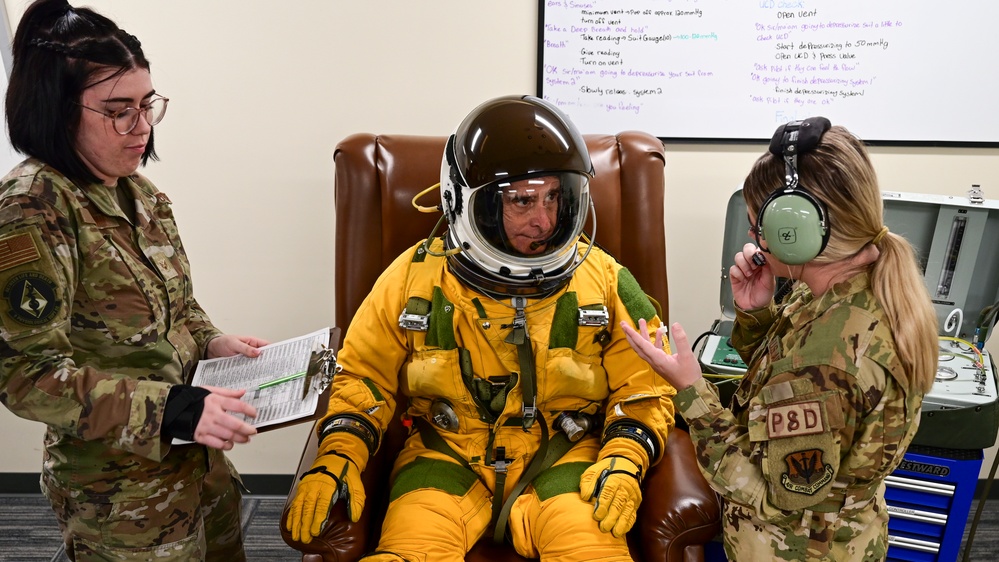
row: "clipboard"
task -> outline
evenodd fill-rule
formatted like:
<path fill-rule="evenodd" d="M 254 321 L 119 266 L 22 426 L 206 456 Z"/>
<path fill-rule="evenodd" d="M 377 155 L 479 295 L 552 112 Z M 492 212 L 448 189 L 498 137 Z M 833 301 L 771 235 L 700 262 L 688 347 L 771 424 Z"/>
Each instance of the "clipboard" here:
<path fill-rule="evenodd" d="M 319 392 L 318 402 L 313 413 L 299 418 L 271 424 L 256 426 L 258 433 L 287 427 L 303 423 L 316 421 L 324 417 L 328 410 L 329 400 L 333 378 L 343 368 L 336 362 L 336 355 L 339 345 L 341 330 L 337 327 L 332 327 L 327 345 L 323 348 L 312 352 L 303 390 L 307 391 L 312 388 Z"/>
<path fill-rule="evenodd" d="M 256 427 L 258 433 L 318 420 L 324 416 L 328 408 L 331 382 L 341 368 L 336 359 L 341 330 L 333 327 L 262 347 L 260 357 L 251 358 L 240 355 L 200 361 L 190 384 L 197 386 L 204 385 L 247 390 L 241 400 L 257 408 L 257 418 L 248 418 L 240 414 L 230 414 Z M 174 439 L 173 445 L 191 442 Z"/>

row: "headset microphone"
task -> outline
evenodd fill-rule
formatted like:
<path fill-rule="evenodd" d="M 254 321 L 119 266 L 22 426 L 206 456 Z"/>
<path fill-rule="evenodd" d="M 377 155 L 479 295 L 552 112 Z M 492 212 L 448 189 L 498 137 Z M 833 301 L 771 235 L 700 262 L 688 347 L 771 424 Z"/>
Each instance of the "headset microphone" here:
<path fill-rule="evenodd" d="M 813 117 L 802 121 L 793 121 L 779 127 L 770 141 L 769 151 L 776 156 L 783 158 L 785 165 L 785 185 L 771 193 L 759 210 L 756 227 L 757 245 L 764 239 L 767 243 L 767 250 L 783 263 L 790 265 L 803 264 L 813 259 L 823 251 L 828 241 L 829 231 L 824 204 L 798 184 L 797 155 L 813 150 L 819 143 L 823 134 L 831 127 L 830 121 L 823 117 Z"/>
<path fill-rule="evenodd" d="M 546 246 L 557 238 L 561 234 L 561 230 L 559 228 L 555 228 L 551 235 L 541 240 L 537 240 L 530 243 L 529 247 L 531 251 L 535 251 L 539 248 Z"/>

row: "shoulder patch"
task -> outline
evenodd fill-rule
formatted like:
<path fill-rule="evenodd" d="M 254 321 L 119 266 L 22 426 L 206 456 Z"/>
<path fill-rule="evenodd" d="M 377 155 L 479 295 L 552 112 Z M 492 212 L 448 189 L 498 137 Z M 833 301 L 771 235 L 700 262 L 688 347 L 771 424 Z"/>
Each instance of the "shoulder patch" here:
<path fill-rule="evenodd" d="M 0 271 L 4 271 L 20 265 L 40 259 L 40 254 L 29 231 L 21 233 L 0 238 Z"/>
<path fill-rule="evenodd" d="M 788 491 L 799 494 L 813 495 L 832 480 L 834 471 L 831 465 L 823 462 L 823 449 L 809 449 L 791 452 L 784 457 L 786 471 L 781 476 L 781 484 Z"/>
<path fill-rule="evenodd" d="M 56 284 L 52 279 L 36 271 L 26 271 L 14 275 L 8 279 L 2 290 L 2 294 L 9 318 L 23 325 L 38 326 L 48 323 L 55 317 L 60 308 L 60 303 L 56 295 Z"/>
<path fill-rule="evenodd" d="M 791 437 L 823 433 L 826 429 L 822 413 L 822 408 L 818 401 L 808 401 L 782 406 L 769 408 L 767 414 L 767 431 L 770 439 Z"/>
<path fill-rule="evenodd" d="M 637 281 L 627 268 L 623 267 L 619 270 L 617 292 L 634 324 L 636 324 L 640 318 L 649 321 L 656 315 L 656 311 L 649 299 L 642 289 Z"/>

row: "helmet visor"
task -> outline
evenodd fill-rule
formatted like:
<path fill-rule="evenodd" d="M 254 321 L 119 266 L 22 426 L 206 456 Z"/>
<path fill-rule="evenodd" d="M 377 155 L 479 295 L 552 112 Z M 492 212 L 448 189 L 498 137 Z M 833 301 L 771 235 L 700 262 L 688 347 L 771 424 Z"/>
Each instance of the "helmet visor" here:
<path fill-rule="evenodd" d="M 554 171 L 569 171 L 592 176 L 593 168 L 583 137 L 557 107 L 544 100 L 529 96 L 496 98 L 479 106 L 457 127 L 453 149 L 453 165 L 465 185 L 473 189 L 489 185 L 501 178 L 522 178 Z"/>
<path fill-rule="evenodd" d="M 566 247 L 574 244 L 582 229 L 589 203 L 588 182 L 585 176 L 574 173 L 558 173 L 529 177 L 512 181 L 500 181 L 477 190 L 472 194 L 470 202 L 473 229 L 487 251 L 502 259 L 514 258 L 520 263 L 530 263 L 533 258 L 541 258 L 565 251 Z"/>

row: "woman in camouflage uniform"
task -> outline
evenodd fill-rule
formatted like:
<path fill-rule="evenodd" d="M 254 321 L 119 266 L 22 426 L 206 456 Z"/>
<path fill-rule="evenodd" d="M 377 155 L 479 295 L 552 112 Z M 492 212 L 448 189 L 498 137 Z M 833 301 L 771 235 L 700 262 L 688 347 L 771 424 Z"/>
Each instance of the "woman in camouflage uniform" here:
<path fill-rule="evenodd" d="M 256 415 L 252 407 L 238 400 L 242 393 L 184 385 L 199 358 L 259 354 L 262 339 L 221 334 L 192 296 L 189 264 L 166 196 L 135 170 L 153 157 L 153 126 L 162 119 L 168 100 L 155 92 L 139 41 L 93 10 L 71 8 L 65 1 L 40 0 L 27 8 L 13 41 L 13 67 L 6 102 L 11 145 L 29 157 L 0 181 L 0 401 L 17 415 L 47 424 L 41 486 L 54 508 L 71 560 L 243 560 L 238 477 L 221 451 L 247 441 L 256 430 L 225 411 Z M 199 443 L 170 446 L 174 437 Z"/>
<path fill-rule="evenodd" d="M 757 160 L 742 188 L 757 245 L 747 243 L 729 271 L 738 314 L 731 340 L 749 367 L 729 407 L 723 407 L 713 386 L 705 382 L 682 327 L 673 325 L 677 354 L 668 355 L 632 329 L 624 327 L 635 350 L 679 390 L 675 407 L 689 423 L 703 475 L 725 500 L 724 539 L 727 557 L 745 560 L 882 560 L 887 556 L 887 516 L 883 481 L 898 464 L 917 429 L 921 399 L 934 380 L 937 356 L 936 316 L 909 243 L 883 226 L 882 203 L 875 173 L 863 144 L 842 127 L 833 127 L 822 117 L 779 127 L 769 151 Z M 799 281 L 783 304 L 773 302 L 776 275 Z M 814 246 L 803 254 L 778 247 L 796 242 Z M 796 206 L 800 217 L 780 217 L 783 212 Z M 801 203 L 799 193 L 806 189 L 814 201 Z"/>

